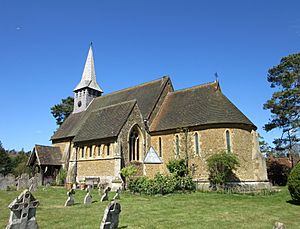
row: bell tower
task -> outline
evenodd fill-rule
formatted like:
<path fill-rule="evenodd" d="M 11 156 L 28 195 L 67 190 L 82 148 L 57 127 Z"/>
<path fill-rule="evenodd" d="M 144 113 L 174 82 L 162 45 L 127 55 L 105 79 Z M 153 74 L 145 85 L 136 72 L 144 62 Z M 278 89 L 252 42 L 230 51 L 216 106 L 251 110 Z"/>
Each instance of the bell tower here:
<path fill-rule="evenodd" d="M 74 106 L 73 113 L 84 111 L 95 97 L 101 96 L 103 92 L 99 85 L 97 84 L 96 80 L 96 76 L 94 64 L 94 60 L 92 48 L 92 44 L 91 44 L 89 49 L 88 54 L 82 76 L 81 80 L 74 90 Z"/>

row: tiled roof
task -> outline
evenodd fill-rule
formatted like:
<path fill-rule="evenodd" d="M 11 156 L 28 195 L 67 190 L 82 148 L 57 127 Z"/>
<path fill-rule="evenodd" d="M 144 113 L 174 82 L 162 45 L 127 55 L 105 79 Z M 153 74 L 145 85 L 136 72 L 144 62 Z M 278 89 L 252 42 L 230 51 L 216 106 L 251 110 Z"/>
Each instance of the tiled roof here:
<path fill-rule="evenodd" d="M 34 149 L 29 159 L 28 164 L 32 164 L 30 163 L 33 162 L 33 158 L 36 157 L 39 165 L 62 165 L 62 155 L 59 147 L 50 146 L 36 145 L 35 145 Z"/>
<path fill-rule="evenodd" d="M 69 115 L 69 116 L 58 129 L 51 138 L 53 140 L 58 139 L 71 137 L 75 136 L 78 131 L 79 130 L 84 119 L 85 112 L 81 112 L 77 113 L 73 113 Z"/>
<path fill-rule="evenodd" d="M 210 124 L 244 124 L 253 126 L 254 129 L 256 129 L 255 125 L 234 105 L 230 102 L 226 96 L 221 93 L 218 82 L 214 82 L 190 88 L 169 93 L 166 97 L 158 114 L 155 118 L 150 128 L 150 131 L 160 131 L 195 126 Z"/>
<path fill-rule="evenodd" d="M 70 137 L 74 137 L 78 132 L 82 125 L 89 117 L 92 112 L 109 106 L 133 100 L 136 100 L 139 108 L 141 112 L 144 119 L 148 119 L 157 102 L 162 91 L 166 85 L 169 80 L 169 77 L 162 77 L 162 78 L 142 84 L 129 88 L 95 98 L 88 107 L 86 111 L 78 113 L 74 113 L 69 116 L 51 138 L 53 140 L 65 138 Z"/>
<path fill-rule="evenodd" d="M 121 103 L 114 105 L 109 106 L 93 111 L 86 120 L 83 124 L 80 130 L 73 140 L 75 142 L 79 142 L 97 139 L 101 139 L 106 138 L 113 137 L 117 136 L 128 118 L 133 108 L 136 103 L 136 100 L 132 100 L 130 101 Z"/>

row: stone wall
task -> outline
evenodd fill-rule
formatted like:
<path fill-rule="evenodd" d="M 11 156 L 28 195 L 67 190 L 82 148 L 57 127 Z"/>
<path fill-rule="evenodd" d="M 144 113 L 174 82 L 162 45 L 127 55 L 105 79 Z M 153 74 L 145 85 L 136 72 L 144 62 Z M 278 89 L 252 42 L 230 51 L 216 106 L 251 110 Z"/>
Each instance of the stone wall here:
<path fill-rule="evenodd" d="M 186 132 L 182 131 L 180 132 L 154 136 L 151 137 L 151 144 L 158 153 L 159 151 L 159 138 L 161 138 L 162 146 L 162 159 L 164 163 L 162 167 L 156 169 L 164 174 L 168 173 L 166 166 L 169 160 L 177 158 L 188 159 L 189 166 L 192 170 L 193 178 L 197 180 L 208 180 L 208 175 L 206 161 L 212 154 L 223 151 L 227 151 L 226 132 L 228 130 L 230 134 L 231 153 L 235 154 L 239 158 L 240 166 L 236 172 L 236 174 L 241 181 L 253 181 L 264 180 L 266 172 L 265 168 L 263 166 L 264 161 L 262 156 L 255 144 L 257 140 L 253 138 L 253 132 L 244 129 L 234 128 L 211 128 L 213 129 L 195 130 Z M 199 145 L 199 153 L 196 154 L 195 133 L 198 133 Z M 145 173 L 154 174 L 153 168 L 146 166 Z M 176 153 L 176 134 L 179 139 L 179 154 Z"/>

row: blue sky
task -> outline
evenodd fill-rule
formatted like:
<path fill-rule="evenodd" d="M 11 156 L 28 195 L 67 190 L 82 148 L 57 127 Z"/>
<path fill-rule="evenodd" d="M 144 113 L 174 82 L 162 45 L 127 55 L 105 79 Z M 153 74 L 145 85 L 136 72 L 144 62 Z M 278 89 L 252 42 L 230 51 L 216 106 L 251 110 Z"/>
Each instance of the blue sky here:
<path fill-rule="evenodd" d="M 165 75 L 170 75 L 176 90 L 216 80 L 213 73 L 218 72 L 222 92 L 257 125 L 259 133 L 270 143 L 274 137 L 279 135 L 278 131 L 267 133 L 261 127 L 270 119 L 270 113 L 262 108 L 264 102 L 271 97 L 272 92 L 266 79 L 268 69 L 278 64 L 281 58 L 286 55 L 299 52 L 300 32 L 300 1 L 296 0 L 278 1 L 280 0 L 226 1 L 129 0 L 83 1 L 28 1 L 0 0 L 0 72 L 1 86 L 0 139 L 5 148 L 31 150 L 35 144 L 50 144 L 49 139 L 57 127 L 49 108 L 71 94 L 73 89 L 80 80 L 90 42 L 93 42 L 97 81 L 106 93 L 155 79 Z"/>

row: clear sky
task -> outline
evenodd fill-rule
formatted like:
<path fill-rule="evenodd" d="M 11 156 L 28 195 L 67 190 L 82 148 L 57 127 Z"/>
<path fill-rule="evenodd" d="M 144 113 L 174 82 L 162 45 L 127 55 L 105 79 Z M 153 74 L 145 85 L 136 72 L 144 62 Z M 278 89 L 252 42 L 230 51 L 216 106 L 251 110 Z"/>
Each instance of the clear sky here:
<path fill-rule="evenodd" d="M 104 91 L 108 93 L 167 75 L 171 77 L 175 90 L 215 81 L 214 73 L 218 72 L 222 91 L 258 128 L 259 133 L 269 142 L 279 133 L 275 131 L 267 133 L 261 127 L 270 119 L 270 113 L 262 108 L 264 102 L 271 97 L 272 92 L 266 79 L 268 69 L 278 64 L 282 56 L 299 52 L 300 32 L 300 0 L 244 0 L 210 1 L 190 0 L 114 0 L 50 1 L 30 0 L 24 1 L 0 0 L 0 77 L 1 81 L 0 139 L 6 149 L 31 150 L 35 144 L 50 144 L 49 139 L 57 127 L 50 111 L 50 107 L 60 102 L 61 99 L 73 94 L 73 89 L 80 80 L 90 42 L 93 43 L 97 81 Z"/>

